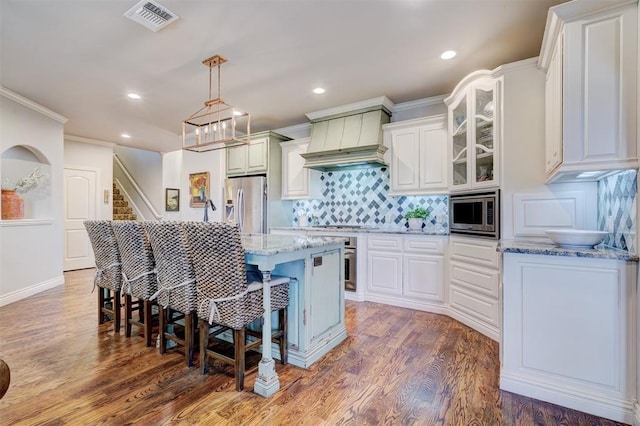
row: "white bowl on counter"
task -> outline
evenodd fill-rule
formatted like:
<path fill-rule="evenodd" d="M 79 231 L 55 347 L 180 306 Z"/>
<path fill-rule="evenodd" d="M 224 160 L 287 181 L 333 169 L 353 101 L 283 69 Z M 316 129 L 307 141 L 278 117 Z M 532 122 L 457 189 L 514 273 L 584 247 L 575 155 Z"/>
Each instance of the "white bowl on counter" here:
<path fill-rule="evenodd" d="M 576 247 L 592 247 L 602 242 L 609 232 L 604 231 L 585 230 L 567 229 L 563 229 L 561 230 L 551 230 L 545 231 L 547 236 L 555 243 L 561 246 Z"/>

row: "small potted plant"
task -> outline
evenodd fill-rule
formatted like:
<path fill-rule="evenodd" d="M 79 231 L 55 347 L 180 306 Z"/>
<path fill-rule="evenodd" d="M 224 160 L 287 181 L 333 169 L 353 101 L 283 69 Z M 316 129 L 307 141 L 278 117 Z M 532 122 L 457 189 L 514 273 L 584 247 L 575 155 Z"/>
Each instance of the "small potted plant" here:
<path fill-rule="evenodd" d="M 404 217 L 407 219 L 410 229 L 414 229 L 421 230 L 423 223 L 424 219 L 426 219 L 429 215 L 429 211 L 422 207 L 416 207 L 406 213 Z"/>

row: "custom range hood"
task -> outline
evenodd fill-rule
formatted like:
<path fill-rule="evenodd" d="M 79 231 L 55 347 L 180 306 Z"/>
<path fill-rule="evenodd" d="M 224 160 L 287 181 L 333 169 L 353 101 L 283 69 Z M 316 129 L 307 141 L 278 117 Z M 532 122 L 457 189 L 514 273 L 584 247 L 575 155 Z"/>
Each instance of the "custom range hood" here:
<path fill-rule="evenodd" d="M 393 104 L 389 99 L 384 96 L 356 103 L 307 114 L 306 115 L 312 123 L 311 138 L 306 154 L 301 154 L 305 161 L 305 167 L 325 171 L 333 171 L 357 168 L 386 166 L 384 155 L 388 148 L 383 145 L 382 125 L 389 123 Z"/>

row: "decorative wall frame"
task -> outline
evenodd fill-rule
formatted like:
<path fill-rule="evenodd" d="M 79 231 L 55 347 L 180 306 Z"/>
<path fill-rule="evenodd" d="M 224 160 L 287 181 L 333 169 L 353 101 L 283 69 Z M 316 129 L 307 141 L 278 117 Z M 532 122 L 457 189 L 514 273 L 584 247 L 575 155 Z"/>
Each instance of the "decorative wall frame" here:
<path fill-rule="evenodd" d="M 165 188 L 165 211 L 172 212 L 178 212 L 180 208 L 180 190 L 175 188 Z"/>
<path fill-rule="evenodd" d="M 205 207 L 205 201 L 209 199 L 210 189 L 210 179 L 209 172 L 201 172 L 197 173 L 189 174 L 189 185 L 190 207 Z"/>

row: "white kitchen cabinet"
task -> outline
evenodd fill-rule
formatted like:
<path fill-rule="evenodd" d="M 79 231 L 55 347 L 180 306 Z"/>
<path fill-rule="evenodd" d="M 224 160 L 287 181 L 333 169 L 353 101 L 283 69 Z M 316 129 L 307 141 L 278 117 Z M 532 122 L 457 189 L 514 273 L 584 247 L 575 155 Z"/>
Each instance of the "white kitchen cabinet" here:
<path fill-rule="evenodd" d="M 315 199 L 320 198 L 320 172 L 304 167 L 305 159 L 300 155 L 306 152 L 311 138 L 304 138 L 281 143 L 282 155 L 282 199 Z"/>
<path fill-rule="evenodd" d="M 638 356 L 635 342 L 636 292 L 637 263 L 622 260 L 504 253 L 504 306 L 503 363 L 500 375 L 500 388 L 509 391 L 625 423 L 633 424 L 633 404 L 635 397 L 635 381 Z"/>
<path fill-rule="evenodd" d="M 368 283 L 367 287 L 369 291 L 383 294 L 402 295 L 402 255 L 397 253 L 389 252 L 382 252 L 369 250 L 367 260 L 367 269 Z"/>
<path fill-rule="evenodd" d="M 547 73 L 545 96 L 546 158 L 546 182 L 586 180 L 598 180 L 608 171 L 638 167 L 636 131 L 637 133 L 637 86 L 638 24 L 637 1 L 615 0 L 606 2 L 574 1 L 550 8 L 538 65 Z M 584 172 L 593 172 L 590 177 L 578 176 Z"/>
<path fill-rule="evenodd" d="M 449 144 L 449 189 L 452 191 L 498 187 L 500 182 L 500 154 L 501 115 L 501 102 L 500 89 L 501 77 L 493 77 L 490 71 L 481 70 L 473 73 L 463 79 L 456 87 L 450 96 L 444 100 L 448 108 Z"/>
<path fill-rule="evenodd" d="M 447 176 L 447 141 L 446 118 L 443 114 L 431 117 L 388 124 L 383 126 L 385 144 L 390 148 L 390 188 L 389 195 L 405 195 L 430 194 L 448 191 Z"/>
<path fill-rule="evenodd" d="M 562 34 L 559 34 L 560 38 L 554 49 L 546 75 L 545 88 L 545 173 L 548 175 L 555 171 L 563 161 L 562 126 L 562 50 L 563 46 L 562 39 Z"/>
<path fill-rule="evenodd" d="M 442 255 L 410 254 L 405 253 L 403 257 L 403 295 L 410 297 L 440 302 L 444 302 L 444 258 Z"/>
<path fill-rule="evenodd" d="M 442 236 L 432 236 L 408 235 L 400 236 L 389 234 L 368 234 L 367 239 L 367 274 L 366 278 L 367 286 L 367 300 L 425 310 L 434 311 L 434 307 L 442 307 L 445 301 L 444 280 L 445 269 L 444 262 L 444 256 L 447 238 Z"/>
<path fill-rule="evenodd" d="M 449 301 L 451 309 L 451 316 L 491 338 L 496 341 L 500 341 L 501 322 L 500 259 L 500 253 L 496 252 L 497 241 L 476 238 L 450 237 L 449 288 Z"/>

